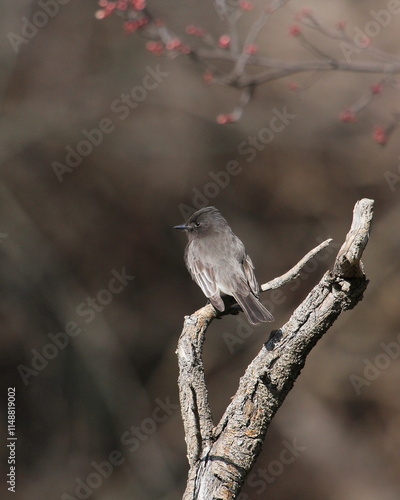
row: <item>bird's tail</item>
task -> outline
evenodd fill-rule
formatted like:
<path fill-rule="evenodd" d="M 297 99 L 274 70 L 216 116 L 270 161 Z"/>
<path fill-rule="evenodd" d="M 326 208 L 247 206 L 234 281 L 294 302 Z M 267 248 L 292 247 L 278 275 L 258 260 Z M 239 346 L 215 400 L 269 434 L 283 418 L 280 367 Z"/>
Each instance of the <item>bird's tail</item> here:
<path fill-rule="evenodd" d="M 235 298 L 238 303 L 246 315 L 248 319 L 251 324 L 256 325 L 263 322 L 270 322 L 274 321 L 274 317 L 262 304 L 259 300 L 253 293 L 249 293 L 247 296 L 235 294 Z"/>

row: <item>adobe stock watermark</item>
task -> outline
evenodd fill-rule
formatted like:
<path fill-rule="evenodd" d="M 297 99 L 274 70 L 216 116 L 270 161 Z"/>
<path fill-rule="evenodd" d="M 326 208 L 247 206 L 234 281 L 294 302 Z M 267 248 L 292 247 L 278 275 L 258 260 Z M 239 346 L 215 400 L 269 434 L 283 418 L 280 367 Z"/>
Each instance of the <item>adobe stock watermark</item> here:
<path fill-rule="evenodd" d="M 43 346 L 40 350 L 32 349 L 31 352 L 32 357 L 29 366 L 22 364 L 18 365 L 17 369 L 26 387 L 30 382 L 31 378 L 36 376 L 46 368 L 52 360 L 58 356 L 59 352 L 65 349 L 70 344 L 70 339 L 76 337 L 82 333 L 82 328 L 74 321 L 70 321 L 65 324 L 64 330 L 56 333 L 48 333 L 47 336 L 50 341 Z M 95 296 L 89 296 L 81 303 L 75 309 L 77 316 L 84 318 L 85 323 L 88 324 L 94 320 L 97 313 L 102 312 L 112 301 L 115 295 L 120 294 L 129 284 L 135 277 L 128 274 L 124 266 L 120 273 L 114 269 L 110 272 L 112 276 L 106 287 L 99 290 Z"/>
<path fill-rule="evenodd" d="M 231 160 L 226 163 L 225 169 L 217 172 L 211 171 L 209 173 L 211 181 L 206 183 L 201 189 L 195 188 L 192 189 L 193 194 L 192 205 L 181 203 L 178 208 L 184 220 L 191 216 L 196 210 L 208 206 L 210 201 L 218 196 L 230 183 L 233 177 L 237 176 L 244 170 L 237 160 Z M 238 155 L 245 156 L 246 162 L 250 163 L 254 161 L 260 151 L 264 150 L 268 144 L 272 142 L 275 136 L 284 130 L 298 115 L 289 113 L 285 105 L 281 111 L 275 107 L 272 111 L 273 116 L 269 119 L 268 126 L 261 128 L 256 135 L 248 136 L 247 140 L 243 141 L 238 145 L 237 150 Z"/>
<path fill-rule="evenodd" d="M 7 37 L 15 53 L 19 53 L 21 45 L 25 45 L 37 35 L 40 29 L 41 29 L 48 25 L 49 21 L 59 13 L 61 6 L 68 4 L 71 0 L 39 0 L 37 4 L 39 8 L 33 13 L 29 20 L 25 15 L 21 19 L 21 28 L 20 33 L 9 32 Z"/>
<path fill-rule="evenodd" d="M 326 261 L 332 254 L 336 253 L 340 245 L 332 241 L 331 243 L 307 262 L 300 272 L 299 276 L 291 283 L 286 285 L 290 291 L 294 291 L 298 289 L 304 281 L 308 280 L 319 267 L 321 263 Z M 233 354 L 236 348 L 242 344 L 257 331 L 257 327 L 252 326 L 243 316 L 238 315 L 236 327 L 234 331 L 227 331 L 223 332 L 222 336 L 230 354 Z M 284 304 L 287 299 L 287 294 L 280 289 L 277 289 L 261 293 L 261 303 L 273 314 L 277 306 Z M 318 244 L 322 243 L 323 239 L 319 237 L 317 239 Z M 263 298 L 264 293 L 267 294 L 268 298 Z"/>
<path fill-rule="evenodd" d="M 105 137 L 115 131 L 116 127 L 114 119 L 107 116 L 99 120 L 98 126 L 91 129 L 82 129 L 80 133 L 82 137 L 74 146 L 68 145 L 64 148 L 66 152 L 64 162 L 54 161 L 50 164 L 58 180 L 61 183 L 65 174 L 73 172 L 83 161 L 87 157 L 92 153 L 94 149 L 102 144 Z M 148 97 L 149 93 L 155 90 L 171 74 L 162 70 L 158 63 L 155 67 L 145 66 L 146 73 L 142 80 L 141 84 L 132 87 L 129 93 L 123 93 L 110 104 L 110 112 L 121 121 L 127 119 L 134 110 Z"/>
<path fill-rule="evenodd" d="M 361 395 L 363 387 L 369 387 L 372 383 L 375 380 L 380 376 L 382 372 L 389 368 L 392 362 L 400 357 L 400 333 L 396 336 L 396 340 L 388 343 L 382 342 L 380 344 L 381 352 L 376 355 L 373 360 L 367 359 L 363 359 L 364 368 L 361 375 L 354 374 L 354 373 L 349 376 L 349 380 L 358 396 Z"/>
<path fill-rule="evenodd" d="M 136 452 L 139 448 L 150 436 L 156 432 L 160 425 L 168 420 L 170 416 L 179 409 L 179 405 L 171 402 L 168 396 L 164 401 L 159 398 L 155 399 L 155 406 L 150 416 L 142 420 L 139 426 L 133 425 L 120 436 L 120 443 L 131 453 Z M 87 500 L 94 492 L 94 491 L 101 487 L 104 481 L 110 477 L 116 468 L 124 464 L 126 459 L 120 450 L 113 450 L 102 462 L 91 461 L 91 471 L 83 479 L 78 476 L 75 480 L 76 485 L 73 495 L 65 493 L 61 496 L 61 500 Z"/>
<path fill-rule="evenodd" d="M 394 16 L 400 14 L 400 0 L 390 0 L 387 4 L 386 9 L 382 9 L 378 11 L 371 9 L 369 13 L 372 19 L 366 23 L 362 29 L 357 26 L 353 28 L 353 44 L 343 41 L 339 43 L 344 57 L 347 62 L 350 63 L 353 56 L 361 53 L 363 49 L 367 48 L 370 44 L 371 39 L 378 37 L 382 30 L 390 24 Z"/>
<path fill-rule="evenodd" d="M 267 488 L 268 484 L 271 484 L 276 481 L 278 477 L 282 475 L 286 467 L 294 462 L 299 457 L 301 453 L 305 451 L 307 447 L 298 444 L 297 439 L 293 438 L 291 443 L 285 439 L 282 443 L 282 448 L 277 458 L 270 461 L 266 467 L 259 467 L 256 471 L 249 474 L 246 484 L 250 487 L 255 489 L 255 492 L 259 495 L 263 493 Z M 238 499 L 241 498 L 239 494 Z"/>

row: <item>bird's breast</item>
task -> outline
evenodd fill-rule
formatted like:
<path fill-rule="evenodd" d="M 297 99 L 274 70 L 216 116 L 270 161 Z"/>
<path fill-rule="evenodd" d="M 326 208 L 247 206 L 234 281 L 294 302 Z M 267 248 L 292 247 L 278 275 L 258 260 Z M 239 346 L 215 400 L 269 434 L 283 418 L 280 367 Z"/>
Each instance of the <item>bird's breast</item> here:
<path fill-rule="evenodd" d="M 195 258 L 202 260 L 206 264 L 214 266 L 218 266 L 225 259 L 227 255 L 226 249 L 223 241 L 221 241 L 221 238 L 202 238 L 193 240 L 190 245 L 189 252 L 192 253 Z"/>

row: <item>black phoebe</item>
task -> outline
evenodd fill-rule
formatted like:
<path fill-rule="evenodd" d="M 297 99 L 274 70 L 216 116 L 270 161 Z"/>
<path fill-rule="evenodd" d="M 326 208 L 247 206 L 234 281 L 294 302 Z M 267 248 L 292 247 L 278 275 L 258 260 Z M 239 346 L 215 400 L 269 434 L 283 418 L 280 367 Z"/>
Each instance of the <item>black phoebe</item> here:
<path fill-rule="evenodd" d="M 242 242 L 233 232 L 227 222 L 215 207 L 207 207 L 199 210 L 192 215 L 184 225 L 175 226 L 175 229 L 181 229 L 186 231 L 189 242 L 185 250 L 185 263 L 193 279 L 200 287 L 213 306 L 221 312 L 225 310 L 225 305 L 220 294 L 232 296 L 242 308 L 251 324 L 256 325 L 260 323 L 273 321 L 273 316 L 261 303 L 258 297 L 260 288 L 255 276 L 253 263 L 248 255 Z"/>

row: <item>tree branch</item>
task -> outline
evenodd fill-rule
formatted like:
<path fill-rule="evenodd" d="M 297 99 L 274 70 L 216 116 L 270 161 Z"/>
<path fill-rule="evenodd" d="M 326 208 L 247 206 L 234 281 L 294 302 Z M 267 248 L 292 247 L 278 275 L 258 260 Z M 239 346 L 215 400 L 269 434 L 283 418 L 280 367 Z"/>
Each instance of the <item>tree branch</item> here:
<path fill-rule="evenodd" d="M 273 289 L 279 288 L 285 284 L 295 279 L 299 276 L 301 270 L 316 254 L 329 245 L 332 239 L 330 238 L 319 245 L 309 252 L 290 270 L 284 274 L 260 286 L 262 292 L 267 291 Z"/>
<path fill-rule="evenodd" d="M 221 124 L 233 123 L 241 118 L 246 107 L 251 101 L 258 86 L 271 81 L 305 73 L 310 73 L 321 76 L 327 72 L 335 71 L 382 75 L 397 88 L 400 71 L 400 57 L 375 47 L 368 35 L 363 35 L 357 39 L 348 32 L 345 21 L 339 21 L 334 29 L 321 23 L 309 8 L 303 8 L 295 17 L 296 22 L 302 24 L 302 29 L 296 24 L 289 26 L 288 32 L 301 46 L 314 55 L 315 59 L 296 61 L 277 59 L 260 54 L 257 45 L 260 35 L 276 11 L 285 6 L 290 0 L 270 0 L 262 11 L 257 13 L 252 24 L 242 33 L 238 28 L 238 23 L 247 10 L 252 10 L 252 2 L 236 2 L 229 4 L 224 0 L 213 0 L 214 7 L 227 32 L 218 39 L 204 29 L 194 25 L 185 26 L 186 35 L 181 36 L 153 14 L 143 1 L 120 1 L 98 0 L 102 8 L 96 12 L 96 19 L 103 19 L 114 13 L 125 19 L 124 30 L 128 33 L 137 32 L 147 39 L 146 48 L 158 56 L 162 54 L 173 59 L 181 54 L 187 56 L 201 68 L 206 82 L 242 90 L 237 104 L 231 112 L 218 114 L 217 122 Z M 356 122 L 356 113 L 368 106 L 385 88 L 374 83 L 372 93 L 361 98 L 355 105 L 346 107 L 339 116 L 343 122 Z M 395 109 L 395 117 L 384 127 L 377 125 L 373 131 L 372 137 L 375 142 L 383 146 L 387 143 L 390 136 L 399 125 L 399 112 Z M 306 36 L 312 30 L 333 43 L 322 51 L 320 43 Z M 312 78 L 307 85 L 300 85 L 295 82 L 289 82 L 290 86 L 298 91 L 307 89 L 317 78 Z M 354 54 L 363 56 L 353 62 Z M 341 49 L 342 55 L 337 56 L 338 48 Z"/>
<path fill-rule="evenodd" d="M 216 311 L 212 305 L 208 305 L 197 311 L 191 316 L 185 317 L 185 327 L 179 340 L 177 352 L 179 363 L 179 377 L 178 382 L 180 389 L 180 401 L 184 424 L 185 435 L 188 451 L 188 459 L 190 467 L 199 459 L 203 449 L 211 439 L 213 424 L 209 405 L 207 388 L 205 383 L 204 370 L 202 359 L 202 350 L 207 327 L 216 316 Z"/>
<path fill-rule="evenodd" d="M 248 367 L 240 381 L 238 389 L 221 420 L 214 429 L 209 405 L 202 358 L 202 349 L 207 328 L 216 315 L 215 309 L 210 304 L 186 317 L 183 330 L 179 340 L 177 352 L 180 372 L 179 381 L 180 398 L 190 467 L 188 482 L 183 500 L 227 500 L 235 498 L 260 452 L 269 424 L 290 390 L 305 363 L 306 357 L 316 343 L 331 326 L 342 311 L 353 308 L 361 299 L 368 283 L 360 259 L 368 241 L 372 216 L 373 200 L 363 199 L 355 205 L 352 226 L 336 258 L 333 271 L 328 271 L 293 313 L 288 322 L 281 328 L 272 332 L 269 339 Z M 309 260 L 309 254 L 286 275 L 295 276 L 301 262 Z M 274 280 L 263 286 L 273 288 Z M 276 279 L 287 283 L 285 276 Z"/>

